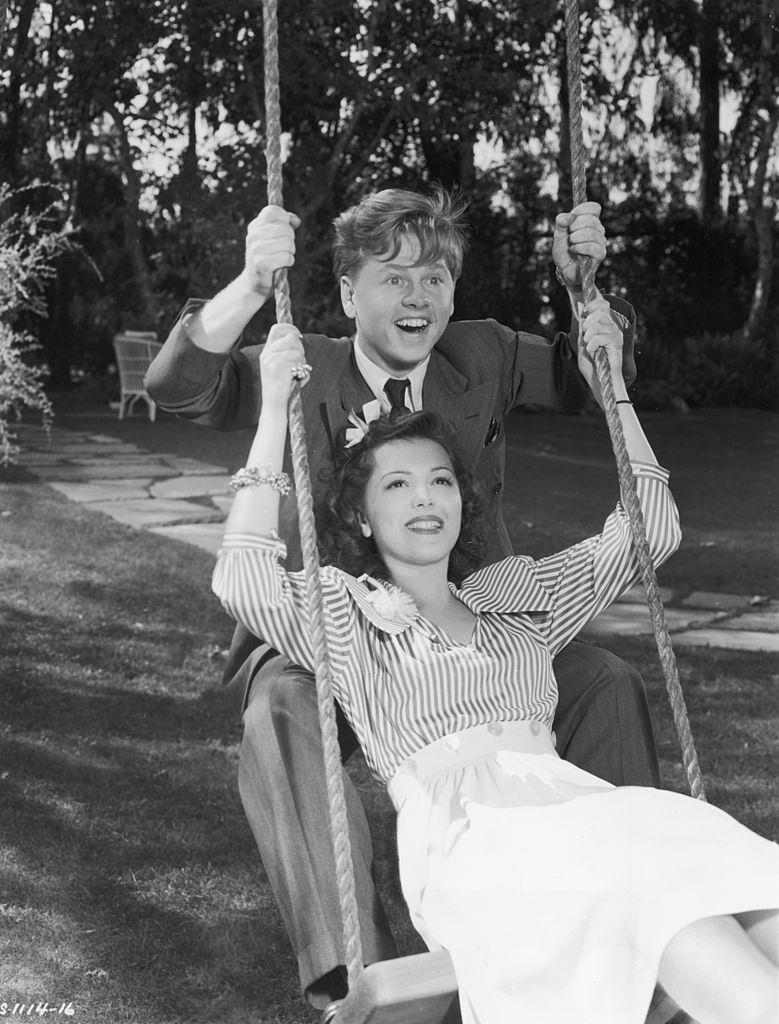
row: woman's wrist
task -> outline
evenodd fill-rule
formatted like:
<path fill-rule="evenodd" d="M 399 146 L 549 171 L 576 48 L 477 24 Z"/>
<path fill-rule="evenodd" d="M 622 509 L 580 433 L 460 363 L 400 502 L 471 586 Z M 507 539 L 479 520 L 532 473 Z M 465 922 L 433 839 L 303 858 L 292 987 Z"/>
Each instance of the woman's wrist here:
<path fill-rule="evenodd" d="M 263 397 L 258 424 L 277 425 L 280 421 L 286 424 L 288 412 L 289 396 L 285 396 L 278 389 L 267 387 L 263 389 Z"/>

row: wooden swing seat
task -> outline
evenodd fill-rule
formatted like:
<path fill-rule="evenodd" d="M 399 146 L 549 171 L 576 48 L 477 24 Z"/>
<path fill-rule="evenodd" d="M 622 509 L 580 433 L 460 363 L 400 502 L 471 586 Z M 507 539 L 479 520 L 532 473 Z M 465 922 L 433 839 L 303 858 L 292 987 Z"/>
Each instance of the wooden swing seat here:
<path fill-rule="evenodd" d="M 449 954 L 445 951 L 436 951 L 371 964 L 363 970 L 337 1013 L 333 1024 L 435 1024 L 461 1024 L 457 991 L 457 983 Z"/>
<path fill-rule="evenodd" d="M 337 1012 L 332 1024 L 461 1024 L 456 979 L 449 954 L 444 950 L 375 963 L 366 967 Z M 645 1024 L 695 1024 L 658 985 L 655 991 Z"/>

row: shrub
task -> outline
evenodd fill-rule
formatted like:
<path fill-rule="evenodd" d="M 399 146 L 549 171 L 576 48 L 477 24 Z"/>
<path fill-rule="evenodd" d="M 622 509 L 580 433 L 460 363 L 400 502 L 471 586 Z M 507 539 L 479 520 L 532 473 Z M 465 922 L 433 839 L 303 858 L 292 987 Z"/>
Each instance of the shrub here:
<path fill-rule="evenodd" d="M 662 408 L 672 404 L 674 398 L 682 398 L 690 407 L 731 406 L 775 409 L 779 398 L 779 370 L 774 353 L 779 346 L 769 344 L 765 338 L 747 345 L 736 331 L 733 335 L 706 333 L 685 339 L 675 345 L 667 344 L 648 349 L 639 359 L 636 401 L 644 408 Z"/>
<path fill-rule="evenodd" d="M 33 361 L 41 348 L 29 328 L 31 318 L 45 316 L 47 311 L 45 291 L 47 285 L 56 275 L 56 263 L 61 253 L 75 249 L 66 230 L 57 225 L 58 204 L 52 203 L 37 211 L 26 204 L 37 190 L 31 188 L 15 191 L 0 182 L 0 465 L 14 462 L 19 450 L 10 426 L 11 418 L 19 419 L 24 407 L 38 409 L 45 427 L 50 424 L 53 409 L 44 391 L 46 367 Z"/>

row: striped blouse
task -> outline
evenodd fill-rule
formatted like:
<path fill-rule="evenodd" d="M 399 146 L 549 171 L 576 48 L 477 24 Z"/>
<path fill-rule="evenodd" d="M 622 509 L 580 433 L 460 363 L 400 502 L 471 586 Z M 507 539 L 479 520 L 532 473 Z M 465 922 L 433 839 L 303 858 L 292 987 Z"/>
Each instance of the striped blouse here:
<path fill-rule="evenodd" d="M 359 739 L 368 764 L 377 777 L 387 782 L 402 762 L 422 747 L 452 732 L 483 723 L 533 719 L 551 727 L 558 697 L 551 659 L 597 614 L 639 579 L 627 515 L 620 503 L 606 521 L 602 533 L 540 560 L 518 555 L 479 570 L 452 591 L 477 617 L 470 643 L 456 643 L 421 614 L 403 592 L 365 576 L 357 578 L 329 565 L 320 570 L 334 692 Z M 230 615 L 300 665 L 314 670 L 303 573 L 287 573 L 279 563 L 287 551 L 279 539 L 232 532 L 226 533 L 213 576 L 213 589 Z M 678 546 L 681 538 L 676 507 L 667 485 L 668 473 L 657 465 L 633 464 L 650 547 L 655 564 L 661 564 Z"/>

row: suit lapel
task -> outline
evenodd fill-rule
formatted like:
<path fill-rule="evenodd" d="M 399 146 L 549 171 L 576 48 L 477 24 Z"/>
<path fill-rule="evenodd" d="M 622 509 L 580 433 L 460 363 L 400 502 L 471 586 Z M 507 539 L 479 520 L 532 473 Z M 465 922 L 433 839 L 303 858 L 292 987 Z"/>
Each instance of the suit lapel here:
<path fill-rule="evenodd" d="M 423 406 L 438 413 L 452 424 L 455 430 L 460 449 L 470 470 L 474 470 L 484 446 L 493 414 L 498 381 L 489 381 L 470 387 L 467 379 L 442 358 L 434 348 L 428 367 L 423 388 Z"/>
<path fill-rule="evenodd" d="M 326 392 L 323 407 L 331 444 L 334 444 L 340 430 L 347 425 L 348 414 L 353 411 L 361 416 L 363 404 L 373 401 L 375 397 L 357 368 L 353 354 L 351 350 L 348 359 L 342 368 L 340 386 L 337 390 L 331 388 Z"/>

